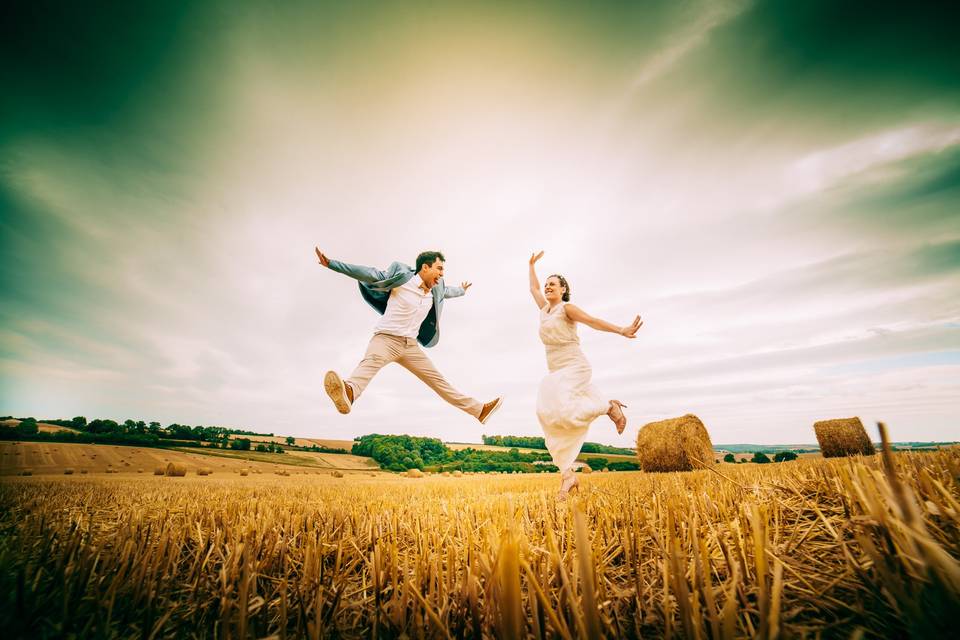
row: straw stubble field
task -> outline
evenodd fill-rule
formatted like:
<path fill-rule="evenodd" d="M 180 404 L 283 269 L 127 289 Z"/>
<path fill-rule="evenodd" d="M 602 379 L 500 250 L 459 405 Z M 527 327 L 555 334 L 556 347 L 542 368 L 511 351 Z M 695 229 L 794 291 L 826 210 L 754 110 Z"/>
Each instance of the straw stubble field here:
<path fill-rule="evenodd" d="M 540 476 L 388 477 L 276 476 L 20 478 L 0 482 L 0 580 L 0 625 L 15 637 L 402 637 L 692 637 L 940 637 L 949 629 L 960 598 L 960 452 L 954 451 L 830 460 L 814 459 L 776 465 L 723 465 L 695 472 L 594 474 L 582 479 L 582 496 L 565 503 L 555 502 L 555 478 Z"/>

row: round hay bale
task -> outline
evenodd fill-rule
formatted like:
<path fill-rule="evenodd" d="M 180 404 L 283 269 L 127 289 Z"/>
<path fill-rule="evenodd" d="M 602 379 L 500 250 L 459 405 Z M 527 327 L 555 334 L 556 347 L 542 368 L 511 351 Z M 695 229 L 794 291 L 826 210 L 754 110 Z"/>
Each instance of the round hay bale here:
<path fill-rule="evenodd" d="M 452 476 L 455 477 L 462 477 L 463 473 L 459 470 L 455 470 L 452 472 Z"/>
<path fill-rule="evenodd" d="M 165 475 L 171 477 L 184 477 L 187 471 L 185 465 L 171 462 L 167 464 L 165 471 Z"/>
<path fill-rule="evenodd" d="M 156 467 L 154 471 L 154 475 L 158 476 L 162 476 L 165 475 L 165 468 L 163 467 Z"/>
<path fill-rule="evenodd" d="M 344 475 L 341 471 L 337 470 L 335 470 L 330 474 L 335 478 L 340 478 L 344 477 Z"/>
<path fill-rule="evenodd" d="M 87 471 L 86 469 L 80 469 L 80 475 L 86 475 Z"/>
<path fill-rule="evenodd" d="M 823 457 L 841 457 L 853 455 L 872 455 L 876 453 L 875 448 L 868 436 L 859 417 L 841 419 L 834 419 L 815 422 L 814 429 Z"/>
<path fill-rule="evenodd" d="M 416 478 L 422 478 L 424 475 L 421 470 L 414 468 L 410 468 L 406 473 L 407 477 Z"/>
<path fill-rule="evenodd" d="M 74 470 L 73 468 L 65 468 L 64 471 L 64 475 L 73 475 L 75 471 Z"/>
<path fill-rule="evenodd" d="M 680 417 L 649 423 L 640 429 L 637 439 L 637 452 L 640 465 L 644 471 L 688 471 L 698 468 L 703 468 L 714 459 L 712 443 L 705 427 L 697 416 L 690 414 Z"/>
<path fill-rule="evenodd" d="M 200 476 L 205 476 L 209 475 L 209 473 L 207 469 L 202 468 L 197 470 L 197 475 Z"/>
<path fill-rule="evenodd" d="M 249 473 L 247 469 L 242 469 L 239 471 L 239 475 L 242 476 L 248 476 L 248 472 Z"/>
<path fill-rule="evenodd" d="M 32 476 L 32 470 L 30 469 L 23 469 L 20 473 L 19 475 L 24 476 Z"/>
<path fill-rule="evenodd" d="M 587 465 L 585 465 L 580 468 L 580 472 L 583 473 L 587 474 L 588 473 L 592 473 L 593 471 L 591 467 Z"/>

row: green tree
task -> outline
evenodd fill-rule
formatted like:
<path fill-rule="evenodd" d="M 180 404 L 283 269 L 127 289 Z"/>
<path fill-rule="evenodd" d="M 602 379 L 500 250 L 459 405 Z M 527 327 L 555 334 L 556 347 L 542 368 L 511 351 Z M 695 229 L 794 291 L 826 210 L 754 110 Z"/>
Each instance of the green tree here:
<path fill-rule="evenodd" d="M 769 457 L 765 454 L 761 452 L 755 452 L 750 462 L 759 463 L 770 463 L 771 461 Z"/>
<path fill-rule="evenodd" d="M 781 462 L 795 460 L 799 457 L 795 452 L 791 451 L 783 451 L 777 452 L 774 456 L 774 462 Z"/>
<path fill-rule="evenodd" d="M 586 458 L 585 461 L 590 468 L 594 471 L 598 471 L 608 466 L 608 460 L 605 458 L 598 458 Z"/>
<path fill-rule="evenodd" d="M 77 416 L 72 419 L 72 423 L 74 427 L 80 430 L 84 430 L 87 425 L 87 419 L 83 416 Z"/>
<path fill-rule="evenodd" d="M 251 443 L 250 439 L 246 438 L 238 438 L 231 441 L 231 448 L 237 450 L 242 450 L 249 451 L 251 447 Z"/>
<path fill-rule="evenodd" d="M 292 436 L 288 436 L 287 438 L 286 436 L 286 444 L 290 446 L 294 446 L 296 441 L 296 438 Z"/>
<path fill-rule="evenodd" d="M 27 418 L 19 422 L 19 423 L 16 427 L 16 432 L 18 435 L 27 436 L 36 435 L 39 431 L 38 425 L 35 419 L 31 418 Z"/>
<path fill-rule="evenodd" d="M 268 448 L 265 444 L 259 443 L 261 444 L 257 444 L 255 450 L 258 452 L 268 452 Z"/>
<path fill-rule="evenodd" d="M 723 457 L 724 462 L 731 463 L 735 463 L 736 459 L 733 453 L 728 453 Z"/>

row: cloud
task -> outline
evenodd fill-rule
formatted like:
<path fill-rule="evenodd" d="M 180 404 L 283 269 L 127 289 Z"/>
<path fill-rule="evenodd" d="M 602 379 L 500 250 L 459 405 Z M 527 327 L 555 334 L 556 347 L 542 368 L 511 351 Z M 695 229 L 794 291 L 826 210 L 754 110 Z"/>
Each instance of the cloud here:
<path fill-rule="evenodd" d="M 736 0 L 720 2 L 707 2 L 687 9 L 693 16 L 682 22 L 678 32 L 672 35 L 669 45 L 654 54 L 635 74 L 630 87 L 631 95 L 639 91 L 662 75 L 668 72 L 686 56 L 705 42 L 713 30 L 738 16 L 752 4 L 752 0 Z"/>
<path fill-rule="evenodd" d="M 798 197 L 808 193 L 821 191 L 853 177 L 859 177 L 858 185 L 862 187 L 872 182 L 883 182 L 900 177 L 893 165 L 915 156 L 941 152 L 960 143 L 960 124 L 922 123 L 915 125 L 884 131 L 830 148 L 818 150 L 804 155 L 787 168 L 783 181 L 789 186 L 791 197 Z"/>

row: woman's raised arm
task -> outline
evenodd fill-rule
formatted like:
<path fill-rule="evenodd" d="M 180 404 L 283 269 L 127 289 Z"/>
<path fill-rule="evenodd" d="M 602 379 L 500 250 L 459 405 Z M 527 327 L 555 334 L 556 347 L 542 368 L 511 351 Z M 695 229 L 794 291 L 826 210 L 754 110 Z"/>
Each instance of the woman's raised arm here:
<path fill-rule="evenodd" d="M 543 256 L 544 252 L 540 251 L 539 253 L 532 254 L 529 263 L 529 278 L 530 292 L 534 300 L 537 305 L 538 309 L 542 309 L 546 304 L 546 300 L 540 290 L 540 284 L 535 271 L 535 263 Z"/>

